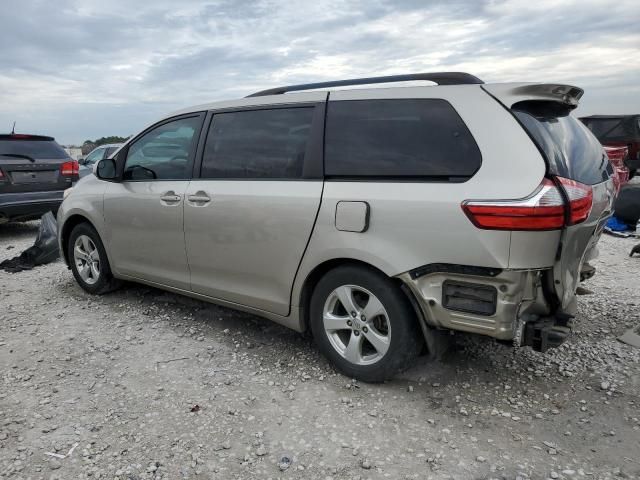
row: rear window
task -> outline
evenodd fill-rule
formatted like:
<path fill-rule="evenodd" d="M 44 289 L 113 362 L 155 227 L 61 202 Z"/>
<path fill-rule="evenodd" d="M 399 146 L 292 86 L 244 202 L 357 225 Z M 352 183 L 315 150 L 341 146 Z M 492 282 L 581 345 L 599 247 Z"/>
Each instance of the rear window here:
<path fill-rule="evenodd" d="M 601 143 L 614 142 L 625 142 L 638 141 L 640 137 L 638 129 L 638 124 L 639 120 L 632 117 L 624 117 L 620 118 L 583 118 L 582 121 Z"/>
<path fill-rule="evenodd" d="M 612 170 L 601 144 L 580 121 L 568 114 L 567 110 L 561 111 L 554 108 L 549 109 L 540 103 L 532 102 L 521 102 L 524 104 L 516 104 L 513 109 L 514 114 L 545 155 L 547 160 L 550 173 L 577 181 L 584 184 L 593 185 L 607 180 Z"/>
<path fill-rule="evenodd" d="M 478 170 L 481 164 L 481 155 L 478 147 L 467 127 L 454 109 L 447 101 L 439 99 L 387 99 L 381 100 L 329 101 L 326 132 L 325 159 L 325 174 L 330 177 L 371 177 L 430 178 L 446 180 L 466 180 Z"/>
<path fill-rule="evenodd" d="M 63 148 L 54 141 L 48 140 L 0 140 L 0 161 L 3 154 L 11 154 L 24 155 L 36 159 L 65 159 L 70 156 L 65 152 Z"/>

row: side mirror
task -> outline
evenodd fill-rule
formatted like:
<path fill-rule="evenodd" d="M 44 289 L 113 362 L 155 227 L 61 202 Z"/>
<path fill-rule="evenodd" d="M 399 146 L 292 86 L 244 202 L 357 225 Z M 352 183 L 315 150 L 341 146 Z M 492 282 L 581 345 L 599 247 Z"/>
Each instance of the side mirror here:
<path fill-rule="evenodd" d="M 112 181 L 117 180 L 117 174 L 116 163 L 114 159 L 102 159 L 94 164 L 93 170 L 93 174 L 98 178 L 103 180 Z"/>
<path fill-rule="evenodd" d="M 85 158 L 79 158 L 78 161 L 79 165 L 84 165 L 85 163 Z"/>

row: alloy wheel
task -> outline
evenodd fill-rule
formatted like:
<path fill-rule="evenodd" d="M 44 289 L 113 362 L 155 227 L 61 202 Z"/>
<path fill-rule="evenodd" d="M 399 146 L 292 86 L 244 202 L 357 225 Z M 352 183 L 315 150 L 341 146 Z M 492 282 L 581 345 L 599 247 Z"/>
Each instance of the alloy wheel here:
<path fill-rule="evenodd" d="M 369 365 L 375 363 L 383 358 L 390 346 L 391 332 L 391 327 L 388 315 L 383 305 L 377 297 L 365 288 L 354 285 L 342 285 L 331 292 L 326 301 L 323 310 L 323 323 L 326 334 L 332 346 L 340 355 L 351 363 L 357 365 Z"/>
<path fill-rule="evenodd" d="M 81 235 L 76 238 L 73 252 L 75 265 L 78 273 L 85 283 L 92 285 L 98 281 L 100 274 L 100 261 L 99 252 L 96 246 L 89 236 L 85 235 Z"/>

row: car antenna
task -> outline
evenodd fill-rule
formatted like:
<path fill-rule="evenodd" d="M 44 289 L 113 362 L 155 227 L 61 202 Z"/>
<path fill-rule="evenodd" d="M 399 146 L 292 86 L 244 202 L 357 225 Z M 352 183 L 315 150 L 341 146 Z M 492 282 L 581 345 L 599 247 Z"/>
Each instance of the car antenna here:
<path fill-rule="evenodd" d="M 16 121 L 14 121 L 13 124 L 12 130 L 11 134 L 14 135 L 15 133 L 15 127 Z"/>

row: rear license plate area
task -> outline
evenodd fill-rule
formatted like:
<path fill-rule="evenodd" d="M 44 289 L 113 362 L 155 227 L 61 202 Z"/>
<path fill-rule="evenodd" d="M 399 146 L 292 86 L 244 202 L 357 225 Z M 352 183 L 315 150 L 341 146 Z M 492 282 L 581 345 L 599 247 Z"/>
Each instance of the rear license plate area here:
<path fill-rule="evenodd" d="M 55 183 L 58 179 L 58 172 L 55 170 L 47 170 L 43 171 L 16 171 L 10 172 L 12 183 L 17 184 L 48 183 Z"/>

